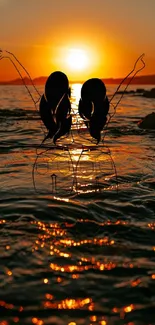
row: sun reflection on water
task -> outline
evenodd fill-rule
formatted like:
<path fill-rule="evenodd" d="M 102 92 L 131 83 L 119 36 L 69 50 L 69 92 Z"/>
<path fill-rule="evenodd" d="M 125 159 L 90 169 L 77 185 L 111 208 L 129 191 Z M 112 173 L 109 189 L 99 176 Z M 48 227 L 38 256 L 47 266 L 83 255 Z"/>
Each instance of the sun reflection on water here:
<path fill-rule="evenodd" d="M 75 222 L 57 222 L 30 221 L 31 226 L 36 228 L 37 239 L 36 236 L 32 247 L 32 253 L 39 252 L 42 248 L 49 257 L 47 269 L 42 278 L 42 283 L 44 284 L 45 290 L 44 298 L 42 299 L 40 308 L 47 310 L 60 311 L 74 310 L 79 311 L 83 310 L 90 313 L 90 324 L 110 325 L 108 318 L 101 316 L 95 315 L 96 305 L 93 296 L 89 295 L 76 297 L 70 293 L 66 292 L 66 296 L 61 299 L 53 292 L 52 287 L 53 280 L 60 287 L 65 285 L 65 282 L 68 277 L 75 281 L 79 281 L 87 271 L 96 271 L 102 274 L 112 271 L 118 267 L 119 262 L 110 255 L 105 256 L 101 253 L 100 258 L 90 254 L 78 254 L 76 259 L 74 259 L 76 249 L 78 253 L 78 250 L 86 245 L 90 249 L 95 246 L 99 249 L 109 248 L 113 249 L 117 248 L 115 239 L 103 233 L 102 237 L 93 231 L 92 235 L 84 233 L 80 239 L 72 236 L 72 229 L 78 225 L 90 224 L 94 225 L 100 229 L 109 226 L 127 226 L 128 222 L 124 220 L 106 220 L 103 222 L 98 222 L 94 220 L 80 218 Z M 111 307 L 111 314 L 115 315 L 119 315 L 120 319 L 124 319 L 126 314 L 130 313 L 137 308 L 133 303 L 122 307 L 116 305 Z M 20 313 L 24 312 L 26 307 L 22 306 L 17 306 L 2 300 L 0 303 L 0 308 L 8 310 L 14 310 L 17 312 L 14 318 L 13 322 L 17 324 L 20 320 Z M 42 318 L 38 318 L 35 314 L 31 319 L 32 324 L 46 324 Z M 141 279 L 137 278 L 130 282 L 130 286 L 133 288 L 141 284 Z M 121 265 L 125 268 L 135 268 L 132 263 L 125 262 Z M 13 276 L 13 272 L 9 269 L 5 272 L 9 277 Z M 6 245 L 5 248 L 7 252 L 11 250 L 11 245 Z M 151 274 L 150 276 L 153 281 L 155 279 L 155 275 Z M 8 223 L 4 219 L 3 224 Z M 75 322 L 73 321 L 67 324 L 71 324 Z"/>
<path fill-rule="evenodd" d="M 43 306 L 45 307 L 43 308 L 52 309 L 71 309 L 88 309 L 89 311 L 89 307 L 93 305 L 92 303 L 92 299 L 88 298 L 82 299 L 68 299 L 69 298 L 56 302 L 52 302 L 49 300 L 44 301 Z"/>

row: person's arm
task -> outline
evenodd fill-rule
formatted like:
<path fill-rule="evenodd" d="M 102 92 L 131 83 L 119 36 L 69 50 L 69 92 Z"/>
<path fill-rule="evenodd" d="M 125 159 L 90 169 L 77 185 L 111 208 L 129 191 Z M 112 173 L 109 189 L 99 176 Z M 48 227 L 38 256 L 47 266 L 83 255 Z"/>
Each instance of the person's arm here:
<path fill-rule="evenodd" d="M 0 49 L 0 60 L 2 60 L 4 58 L 9 59 L 11 63 L 12 63 L 19 75 L 23 82 L 23 83 L 27 90 L 35 106 L 39 99 L 40 101 L 41 96 L 39 92 L 34 84 L 32 79 L 29 73 L 16 57 L 13 53 L 9 52 L 10 51 Z M 30 80 L 32 85 L 35 90 L 35 91 L 39 97 L 37 100 L 35 100 L 28 87 L 22 74 L 22 73 L 24 71 L 27 75 L 29 79 Z M 22 72 L 20 71 L 23 70 L 23 71 Z"/>

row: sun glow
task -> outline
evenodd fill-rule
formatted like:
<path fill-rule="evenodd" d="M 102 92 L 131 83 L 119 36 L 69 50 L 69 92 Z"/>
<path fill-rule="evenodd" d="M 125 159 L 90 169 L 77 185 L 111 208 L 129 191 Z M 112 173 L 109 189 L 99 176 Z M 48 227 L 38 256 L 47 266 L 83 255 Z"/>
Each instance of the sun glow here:
<path fill-rule="evenodd" d="M 84 50 L 80 49 L 72 49 L 69 51 L 69 55 L 67 57 L 67 64 L 71 70 L 83 70 L 87 68 L 89 61 L 88 55 L 87 54 Z"/>

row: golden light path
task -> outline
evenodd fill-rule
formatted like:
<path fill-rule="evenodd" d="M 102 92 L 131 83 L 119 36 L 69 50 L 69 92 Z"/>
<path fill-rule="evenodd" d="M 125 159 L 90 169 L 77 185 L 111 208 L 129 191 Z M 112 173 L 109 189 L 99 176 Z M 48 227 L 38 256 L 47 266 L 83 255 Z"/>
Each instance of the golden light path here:
<path fill-rule="evenodd" d="M 101 238 L 95 237 L 82 239 L 77 241 L 69 236 L 68 229 L 74 227 L 74 224 L 68 224 L 67 222 L 63 224 L 56 223 L 46 223 L 39 221 L 30 221 L 31 225 L 36 228 L 39 232 L 33 244 L 32 253 L 45 247 L 48 251 L 48 254 L 52 256 L 62 257 L 66 259 L 66 263 L 60 264 L 52 262 L 49 262 L 49 270 L 53 272 L 57 273 L 56 281 L 60 286 L 63 281 L 63 273 L 70 274 L 73 280 L 77 281 L 83 272 L 90 270 L 97 270 L 101 272 L 109 271 L 117 267 L 117 262 L 109 258 L 100 260 L 98 260 L 93 256 L 81 256 L 78 262 L 74 266 L 71 262 L 72 251 L 69 248 L 87 245 L 106 246 L 111 246 L 115 247 L 116 244 L 114 240 L 105 236 Z M 50 291 L 50 278 L 43 278 L 42 280 L 47 288 L 45 295 L 40 307 L 49 310 L 85 310 L 89 311 L 90 325 L 94 324 L 105 325 L 110 325 L 107 317 L 95 315 L 95 304 L 92 298 L 87 295 L 83 298 L 79 297 L 75 299 L 69 296 L 63 299 L 57 299 Z M 20 323 L 20 315 L 24 312 L 25 308 L 24 306 L 17 305 L 0 299 L 0 307 L 1 311 L 9 310 L 13 310 L 12 323 Z M 131 312 L 140 307 L 140 305 L 131 304 L 120 307 L 121 306 L 113 306 L 111 310 L 112 315 L 116 314 L 119 315 L 120 319 L 124 319 L 126 314 Z M 129 222 L 122 220 L 117 220 L 113 222 L 109 220 L 102 223 L 92 222 L 99 225 L 101 227 L 113 225 L 117 226 L 118 225 L 126 226 Z M 45 325 L 45 321 L 43 319 L 37 318 L 34 311 L 34 316 L 30 319 L 30 324 Z M 129 283 L 131 287 L 137 287 L 142 281 L 142 279 L 132 279 Z M 14 274 L 13 271 L 6 268 L 6 277 L 13 279 Z M 135 265 L 129 262 L 122 263 L 122 267 L 127 268 L 134 268 Z M 10 325 L 10 322 L 5 319 L 0 321 L 0 325 Z M 91 221 L 84 219 L 78 219 L 77 222 L 86 223 Z M 150 274 L 150 278 L 153 282 L 155 279 L 155 273 Z M 66 325 L 79 325 L 74 321 L 67 323 Z M 1 226 L 7 223 L 3 218 L 0 222 Z M 155 228 L 155 223 L 147 225 L 153 229 Z M 10 245 L 6 245 L 5 249 L 7 251 L 11 249 Z M 155 246 L 151 248 L 155 251 Z"/>

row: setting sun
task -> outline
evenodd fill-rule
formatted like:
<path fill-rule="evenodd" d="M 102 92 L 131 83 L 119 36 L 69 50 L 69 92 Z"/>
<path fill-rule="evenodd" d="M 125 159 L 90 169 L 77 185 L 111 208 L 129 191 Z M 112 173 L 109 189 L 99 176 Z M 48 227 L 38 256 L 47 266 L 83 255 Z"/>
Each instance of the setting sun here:
<path fill-rule="evenodd" d="M 69 51 L 69 55 L 67 57 L 67 64 L 71 70 L 84 70 L 88 65 L 88 57 L 85 51 L 80 49 L 72 49 Z"/>

